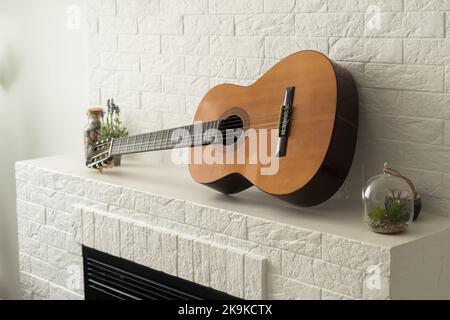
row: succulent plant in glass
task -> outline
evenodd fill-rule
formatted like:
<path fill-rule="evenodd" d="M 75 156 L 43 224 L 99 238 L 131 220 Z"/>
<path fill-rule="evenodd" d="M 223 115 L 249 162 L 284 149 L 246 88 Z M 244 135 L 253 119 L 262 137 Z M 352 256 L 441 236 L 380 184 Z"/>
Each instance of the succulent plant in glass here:
<path fill-rule="evenodd" d="M 376 176 L 369 180 L 363 190 L 364 212 L 364 219 L 369 228 L 375 232 L 389 234 L 402 232 L 406 230 L 413 220 L 414 216 L 415 201 L 417 197 L 417 193 L 410 180 L 401 175 L 396 171 L 385 166 L 383 174 Z"/>
<path fill-rule="evenodd" d="M 408 195 L 404 196 L 401 191 L 390 190 L 389 194 L 385 196 L 384 207 L 378 206 L 372 209 L 368 214 L 367 222 L 369 226 L 373 231 L 381 233 L 397 233 L 403 231 L 408 227 L 409 221 L 412 215 L 409 205 L 410 201 L 410 197 Z"/>

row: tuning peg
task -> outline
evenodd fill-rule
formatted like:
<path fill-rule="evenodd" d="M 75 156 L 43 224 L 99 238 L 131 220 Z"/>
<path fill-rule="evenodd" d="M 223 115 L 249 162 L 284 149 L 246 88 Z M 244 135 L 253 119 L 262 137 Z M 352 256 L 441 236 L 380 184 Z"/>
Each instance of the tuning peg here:
<path fill-rule="evenodd" d="M 103 172 L 103 167 L 98 167 L 97 170 L 101 175 Z"/>
<path fill-rule="evenodd" d="M 107 165 L 107 168 L 111 168 L 110 169 L 114 167 L 114 161 L 110 161 Z"/>

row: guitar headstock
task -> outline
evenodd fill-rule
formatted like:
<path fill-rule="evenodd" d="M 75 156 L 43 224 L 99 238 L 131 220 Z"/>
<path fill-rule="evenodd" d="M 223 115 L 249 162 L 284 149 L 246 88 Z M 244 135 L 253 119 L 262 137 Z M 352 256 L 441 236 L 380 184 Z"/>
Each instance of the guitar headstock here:
<path fill-rule="evenodd" d="M 86 161 L 86 166 L 92 169 L 96 169 L 100 172 L 102 172 L 104 168 L 112 168 L 114 164 L 112 154 L 111 154 L 113 139 L 109 139 L 105 140 L 99 141 L 92 146 L 88 153 Z"/>

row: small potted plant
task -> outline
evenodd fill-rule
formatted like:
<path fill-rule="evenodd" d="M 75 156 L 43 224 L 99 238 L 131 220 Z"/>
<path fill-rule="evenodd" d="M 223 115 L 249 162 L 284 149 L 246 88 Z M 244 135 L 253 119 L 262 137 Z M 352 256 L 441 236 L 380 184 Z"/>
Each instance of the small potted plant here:
<path fill-rule="evenodd" d="M 108 99 L 107 104 L 107 112 L 105 116 L 107 121 L 103 121 L 100 131 L 100 140 L 112 139 L 124 137 L 128 136 L 128 132 L 126 128 L 122 123 L 120 119 L 120 108 L 115 104 L 113 99 Z M 114 164 L 117 166 L 121 164 L 121 156 L 113 156 Z"/>
<path fill-rule="evenodd" d="M 420 197 L 411 181 L 397 171 L 388 167 L 386 163 L 382 174 L 377 176 L 369 180 L 362 193 L 364 205 L 364 219 L 368 227 L 374 232 L 388 234 L 399 233 L 405 231 L 414 219 L 418 217 L 421 206 L 421 202 Z"/>
<path fill-rule="evenodd" d="M 411 223 L 411 219 L 413 215 L 410 203 L 411 201 L 409 195 L 405 195 L 402 191 L 389 190 L 389 194 L 385 196 L 384 206 L 377 206 L 368 212 L 367 223 L 372 230 L 378 233 L 399 233 L 407 229 L 408 225 Z"/>

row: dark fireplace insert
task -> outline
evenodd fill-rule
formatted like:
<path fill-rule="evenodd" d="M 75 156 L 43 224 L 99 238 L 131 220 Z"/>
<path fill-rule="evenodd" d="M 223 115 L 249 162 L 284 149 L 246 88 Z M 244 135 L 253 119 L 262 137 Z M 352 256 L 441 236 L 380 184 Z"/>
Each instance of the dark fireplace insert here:
<path fill-rule="evenodd" d="M 213 300 L 234 299 L 238 298 L 222 292 L 149 268 L 121 258 L 117 257 L 83 246 L 84 283 L 85 295 L 85 300 L 202 300 L 209 299 Z"/>

